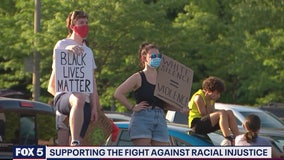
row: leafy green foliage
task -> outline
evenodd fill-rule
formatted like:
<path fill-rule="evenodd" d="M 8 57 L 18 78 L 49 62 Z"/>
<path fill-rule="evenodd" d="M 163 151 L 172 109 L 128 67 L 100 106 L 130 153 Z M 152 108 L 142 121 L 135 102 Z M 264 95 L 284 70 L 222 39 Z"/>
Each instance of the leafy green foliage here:
<path fill-rule="evenodd" d="M 32 93 L 32 74 L 25 71 L 23 60 L 28 57 L 32 57 L 35 50 L 40 52 L 40 63 L 41 101 L 48 102 L 52 97 L 46 90 L 51 70 L 53 48 L 57 41 L 66 37 L 68 33 L 64 23 L 68 13 L 76 9 L 86 11 L 89 16 L 90 31 L 88 36 L 89 46 L 93 49 L 96 63 L 98 67 L 95 73 L 97 80 L 101 104 L 106 109 L 114 108 L 118 111 L 126 111 L 125 107 L 115 101 L 112 96 L 117 86 L 132 74 L 139 70 L 137 54 L 139 45 L 144 41 L 154 42 L 160 47 L 160 51 L 186 65 L 194 70 L 194 76 L 192 88 L 192 93 L 201 87 L 202 80 L 211 75 L 219 76 L 225 80 L 227 89 L 219 101 L 231 103 L 250 104 L 263 104 L 274 101 L 280 102 L 284 101 L 283 94 L 283 87 L 284 69 L 282 64 L 284 52 L 283 48 L 284 2 L 277 0 L 230 0 L 226 1 L 216 0 L 193 0 L 189 1 L 183 0 L 111 0 L 57 1 L 41 0 L 40 32 L 34 35 L 34 1 L 18 0 L 4 0 L 0 6 L 1 33 L 0 68 L 0 88 L 13 88 Z"/>

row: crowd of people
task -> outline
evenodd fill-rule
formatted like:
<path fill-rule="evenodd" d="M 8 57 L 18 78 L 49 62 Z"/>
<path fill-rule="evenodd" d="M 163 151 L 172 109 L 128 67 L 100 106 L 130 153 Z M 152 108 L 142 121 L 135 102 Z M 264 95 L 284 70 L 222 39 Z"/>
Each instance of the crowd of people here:
<path fill-rule="evenodd" d="M 165 116 L 165 110 L 169 109 L 181 112 L 188 115 L 188 125 L 196 134 L 206 134 L 220 129 L 225 140 L 219 145 L 230 146 L 234 146 L 243 145 L 247 146 L 256 145 L 267 145 L 271 146 L 271 143 L 265 139 L 257 135 L 260 128 L 260 119 L 255 115 L 249 115 L 246 120 L 244 126 L 247 131 L 245 134 L 240 134 L 232 111 L 228 111 L 222 110 L 216 111 L 214 107 L 215 102 L 220 98 L 221 94 L 225 89 L 225 84 L 223 80 L 214 76 L 210 76 L 202 82 L 202 88 L 195 92 L 188 103 L 188 108 L 180 111 L 180 107 L 174 106 L 162 100 L 154 95 L 157 77 L 157 70 L 161 62 L 163 56 L 160 52 L 158 47 L 154 43 L 143 42 L 139 47 L 138 54 L 141 70 L 133 74 L 117 87 L 114 94 L 115 98 L 128 109 L 133 112 L 130 123 L 129 132 L 130 138 L 134 146 L 164 146 L 169 145 L 169 138 Z M 54 48 L 52 70 L 48 87 L 48 91 L 54 96 L 54 105 L 56 109 L 56 127 L 58 135 L 58 144 L 75 146 L 79 145 L 84 137 L 89 124 L 97 121 L 99 117 L 97 112 L 101 107 L 97 90 L 96 79 L 93 77 L 93 93 L 73 92 L 67 90 L 61 91 L 56 91 L 56 78 L 55 55 L 56 49 L 65 49 L 71 54 L 78 55 L 87 54 L 92 57 L 92 72 L 85 74 L 93 74 L 97 66 L 94 59 L 92 49 L 89 48 L 86 39 L 88 32 L 88 17 L 86 13 L 82 11 L 73 11 L 67 16 L 66 23 L 68 31 L 67 38 L 58 41 Z M 127 96 L 130 92 L 134 92 L 135 104 L 131 103 Z M 280 156 L 274 153 L 275 157 Z"/>

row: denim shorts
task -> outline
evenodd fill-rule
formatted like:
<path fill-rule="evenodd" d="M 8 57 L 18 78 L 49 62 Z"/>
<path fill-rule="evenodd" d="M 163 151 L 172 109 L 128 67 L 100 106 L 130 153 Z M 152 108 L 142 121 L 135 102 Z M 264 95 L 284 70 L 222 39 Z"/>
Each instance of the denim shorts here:
<path fill-rule="evenodd" d="M 130 123 L 129 130 L 129 134 L 131 139 L 144 138 L 149 138 L 156 141 L 163 142 L 169 142 L 169 138 L 167 125 L 165 117 L 164 110 L 158 107 L 156 107 L 152 109 L 152 107 L 139 111 L 133 113 Z"/>

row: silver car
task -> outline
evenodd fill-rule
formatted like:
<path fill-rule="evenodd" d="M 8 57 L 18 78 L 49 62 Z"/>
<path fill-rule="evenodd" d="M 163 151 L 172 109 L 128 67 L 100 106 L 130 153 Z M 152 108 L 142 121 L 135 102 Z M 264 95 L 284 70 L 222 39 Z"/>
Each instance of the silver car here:
<path fill-rule="evenodd" d="M 215 103 L 215 109 L 218 110 L 230 110 L 233 112 L 237 122 L 239 130 L 242 133 L 246 132 L 245 131 L 242 125 L 245 120 L 245 117 L 250 114 L 255 114 L 259 116 L 261 120 L 261 129 L 259 133 L 260 135 L 272 138 L 282 153 L 283 152 L 284 138 L 284 122 L 274 115 L 273 114 L 254 107 L 233 104 Z M 168 111 L 166 117 L 166 119 L 170 122 L 185 124 L 188 124 L 188 117 L 185 115 L 179 112 L 172 111 Z"/>
<path fill-rule="evenodd" d="M 270 137 L 279 145 L 279 149 L 281 147 L 283 152 L 284 138 L 284 122 L 273 114 L 254 107 L 239 105 L 233 104 L 215 103 L 215 109 L 218 110 L 230 110 L 233 112 L 237 122 L 238 126 L 240 132 L 245 132 L 245 131 L 242 125 L 245 121 L 245 117 L 250 114 L 254 114 L 259 116 L 261 121 L 261 128 L 259 132 L 259 135 Z"/>

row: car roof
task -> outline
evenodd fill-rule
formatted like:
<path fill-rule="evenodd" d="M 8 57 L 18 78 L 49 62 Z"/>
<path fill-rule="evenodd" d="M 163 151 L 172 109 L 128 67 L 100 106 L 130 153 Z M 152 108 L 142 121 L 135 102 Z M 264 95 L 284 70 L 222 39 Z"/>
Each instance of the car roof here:
<path fill-rule="evenodd" d="M 0 112 L 6 112 L 8 111 L 12 112 L 16 112 L 28 114 L 35 114 L 39 113 L 44 114 L 55 114 L 54 108 L 48 104 L 37 101 L 20 99 L 10 98 L 0 97 Z"/>
<path fill-rule="evenodd" d="M 0 89 L 0 95 L 1 97 L 16 96 L 22 96 L 25 94 L 23 92 L 17 91 L 10 89 Z"/>
<path fill-rule="evenodd" d="M 104 112 L 106 116 L 114 121 L 130 121 L 131 117 L 131 116 L 130 114 L 117 112 L 111 111 L 104 111 Z"/>
<path fill-rule="evenodd" d="M 282 103 L 270 103 L 267 105 L 258 107 L 258 108 L 269 112 L 272 113 L 281 119 L 284 120 L 284 104 Z"/>
<path fill-rule="evenodd" d="M 175 130 L 184 131 L 191 131 L 191 130 L 188 126 L 183 124 L 174 123 L 168 122 L 170 123 L 166 123 L 168 124 L 168 128 L 177 129 Z M 117 125 L 121 126 L 121 128 L 128 128 L 130 122 L 126 121 L 121 121 L 119 122 L 115 122 L 115 124 L 119 124 Z"/>
<path fill-rule="evenodd" d="M 270 116 L 274 117 L 274 119 L 278 121 L 283 124 L 280 119 L 278 120 L 278 118 L 274 116 L 273 115 L 272 113 L 268 113 L 265 111 L 258 108 L 256 108 L 248 106 L 234 104 L 216 103 L 215 104 L 215 108 L 218 109 L 232 110 L 234 113 L 236 117 L 238 117 L 241 122 L 243 122 L 245 119 L 244 115 L 240 114 L 241 112 L 246 113 L 244 112 L 249 112 L 261 115 L 266 114 L 267 114 Z M 283 127 L 278 126 L 280 127 L 278 128 L 269 128 L 263 127 L 260 129 L 260 133 L 264 134 L 273 135 L 280 135 L 284 133 Z M 266 121 L 261 121 L 262 124 L 267 123 L 269 123 Z"/>
<path fill-rule="evenodd" d="M 247 111 L 252 112 L 250 111 L 257 112 L 262 112 L 262 110 L 260 110 L 260 109 L 249 106 L 234 104 L 217 103 L 215 103 L 215 104 L 215 108 L 218 109 L 230 109 L 238 111 Z"/>
<path fill-rule="evenodd" d="M 194 134 L 192 131 L 187 125 L 174 123 L 167 123 L 169 134 L 172 136 L 178 137 L 191 144 L 195 146 L 204 146 L 213 145 L 212 142 L 208 142 L 211 140 L 205 138 L 210 138 L 205 136 Z M 125 122 L 127 121 L 123 122 L 115 122 L 115 124 L 119 126 L 119 128 L 127 129 L 129 126 L 129 122 Z M 187 134 L 188 133 L 190 134 Z"/>

